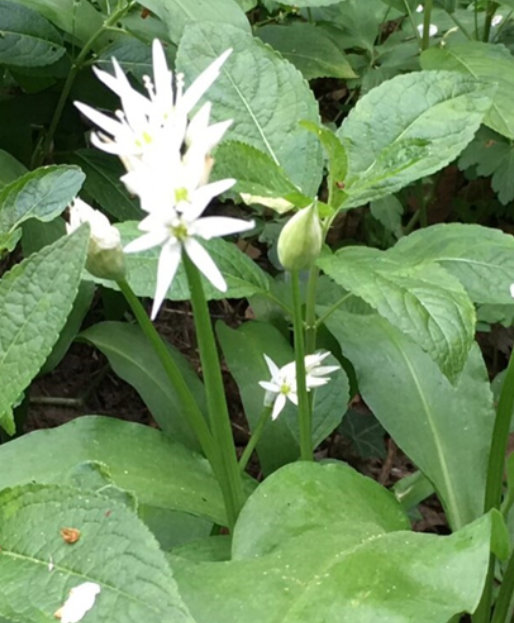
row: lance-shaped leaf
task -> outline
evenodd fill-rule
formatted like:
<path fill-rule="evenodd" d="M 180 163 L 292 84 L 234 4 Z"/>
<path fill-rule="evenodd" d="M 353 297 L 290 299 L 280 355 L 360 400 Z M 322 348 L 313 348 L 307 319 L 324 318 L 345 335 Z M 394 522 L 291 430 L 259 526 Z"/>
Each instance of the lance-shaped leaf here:
<path fill-rule="evenodd" d="M 345 355 L 349 358 L 356 370 L 360 391 L 366 403 L 395 441 L 432 482 L 442 502 L 451 526 L 456 529 L 482 515 L 489 449 L 494 419 L 493 400 L 484 364 L 478 347 L 474 345 L 456 385 L 451 385 L 432 360 L 415 344 L 385 320 L 375 315 L 359 316 L 337 310 L 326 321 L 327 327 L 338 340 Z"/>
<path fill-rule="evenodd" d="M 499 230 L 472 224 L 449 223 L 436 225 L 419 230 L 402 239 L 385 254 L 389 257 L 413 265 L 429 262 L 437 262 L 462 283 L 473 301 L 477 303 L 504 304 L 512 304 L 513 300 L 510 294 L 510 285 L 514 279 L 514 237 Z"/>
<path fill-rule="evenodd" d="M 282 167 L 290 179 L 308 196 L 313 196 L 318 190 L 322 173 L 321 149 L 316 139 L 297 125 L 301 119 L 319 122 L 318 106 L 312 92 L 299 71 L 258 39 L 243 31 L 228 24 L 201 22 L 186 27 L 177 52 L 177 69 L 184 72 L 188 83 L 230 46 L 234 51 L 221 68 L 221 75 L 211 87 L 206 98 L 213 103 L 212 115 L 215 122 L 233 118 L 233 123 L 226 135 L 227 139 L 245 142 L 268 154 L 276 164 Z"/>
<path fill-rule="evenodd" d="M 460 282 L 435 263 L 426 262 L 413 265 L 409 258 L 402 257 L 397 259 L 375 249 L 363 247 L 345 247 L 333 255 L 327 255 L 318 261 L 319 266 L 340 285 L 363 299 L 429 353 L 448 377 L 455 378 L 466 362 L 468 352 L 474 337 L 475 313 L 473 305 Z"/>
<path fill-rule="evenodd" d="M 121 503 L 103 496 L 68 487 L 27 485 L 2 491 L 0 495 L 0 582 L 2 586 L 2 599 L 0 603 L 0 615 L 11 621 L 23 621 L 27 623 L 51 622 L 68 597 L 71 589 L 88 582 L 97 584 L 100 590 L 85 619 L 92 623 L 109 620 L 113 623 L 138 623 L 142 621 L 161 621 L 165 623 L 194 623 L 178 592 L 177 586 L 156 541 L 144 524 Z M 71 545 L 59 534 L 64 527 L 78 530 L 79 539 Z"/>
<path fill-rule="evenodd" d="M 455 159 L 471 140 L 491 105 L 495 87 L 456 72 L 436 71 L 422 71 L 398 76 L 383 83 L 366 94 L 357 104 L 343 123 L 337 134 L 347 149 L 349 171 L 345 190 L 350 195 L 344 207 L 353 207 L 393 193 L 415 180 L 433 173 Z"/>
<path fill-rule="evenodd" d="M 37 12 L 9 0 L 0 0 L 0 22 L 2 30 L 2 35 L 0 39 L 0 63 L 14 66 L 29 67 L 48 65 L 58 60 L 65 52 L 59 32 L 43 17 Z"/>
<path fill-rule="evenodd" d="M 0 396 L 0 414 L 6 414 L 46 360 L 66 321 L 76 295 L 85 261 L 89 237 L 88 229 L 84 227 L 71 236 L 65 237 L 15 266 L 0 279 L 0 385 L 2 389 Z M 8 428 L 13 432 L 13 422 Z"/>
<path fill-rule="evenodd" d="M 220 489 L 206 459 L 175 442 L 158 430 L 149 427 L 112 418 L 97 416 L 85 416 L 53 429 L 36 431 L 0 446 L 0 464 L 10 469 L 0 469 L 0 489 L 35 482 L 46 484 L 61 484 L 64 475 L 80 463 L 95 461 L 106 465 L 115 485 L 136 494 L 140 508 L 174 510 L 208 518 L 222 525 L 227 523 Z"/>
<path fill-rule="evenodd" d="M 390 494 L 376 483 L 360 475 L 342 463 L 320 464 L 300 462 L 282 468 L 263 483 L 248 501 L 235 528 L 232 550 L 232 560 L 223 562 L 200 562 L 186 559 L 184 550 L 171 560 L 180 591 L 197 623 L 281 623 L 341 622 L 366 623 L 372 621 L 436 623 L 446 623 L 453 615 L 474 610 L 479 602 L 487 570 L 492 533 L 494 545 L 505 538 L 498 515 L 488 515 L 448 538 L 409 532 L 407 519 Z M 505 543 L 499 543 L 501 551 L 505 555 Z"/>

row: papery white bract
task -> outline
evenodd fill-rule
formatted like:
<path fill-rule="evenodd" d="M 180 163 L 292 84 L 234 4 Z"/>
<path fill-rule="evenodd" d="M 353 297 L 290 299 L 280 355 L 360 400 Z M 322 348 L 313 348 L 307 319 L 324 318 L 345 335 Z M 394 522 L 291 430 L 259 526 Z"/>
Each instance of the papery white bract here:
<path fill-rule="evenodd" d="M 276 365 L 271 358 L 264 354 L 264 358 L 268 367 L 271 377 L 271 381 L 260 381 L 259 385 L 266 390 L 264 401 L 265 406 L 273 406 L 271 418 L 276 419 L 285 406 L 287 399 L 297 406 L 298 402 L 296 371 L 296 366 L 294 361 L 287 364 L 281 368 Z M 304 360 L 306 375 L 306 386 L 307 390 L 324 385 L 330 381 L 329 377 L 325 376 L 339 369 L 339 366 L 321 366 L 322 361 L 331 354 L 327 351 L 323 351 L 306 356 Z"/>
<path fill-rule="evenodd" d="M 56 611 L 54 616 L 63 623 L 76 623 L 80 622 L 88 611 L 94 606 L 97 595 L 101 592 L 101 586 L 93 582 L 86 582 L 71 589 L 68 597 L 63 606 Z"/>

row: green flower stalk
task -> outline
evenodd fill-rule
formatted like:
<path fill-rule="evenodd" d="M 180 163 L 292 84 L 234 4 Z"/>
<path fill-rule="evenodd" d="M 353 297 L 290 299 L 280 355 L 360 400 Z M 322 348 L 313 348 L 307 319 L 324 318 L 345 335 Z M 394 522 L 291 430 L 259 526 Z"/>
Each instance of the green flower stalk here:
<path fill-rule="evenodd" d="M 301 209 L 286 223 L 281 232 L 278 241 L 278 256 L 281 263 L 286 270 L 294 271 L 307 269 L 312 266 L 319 255 L 322 247 L 323 235 L 316 202 L 308 207 Z"/>

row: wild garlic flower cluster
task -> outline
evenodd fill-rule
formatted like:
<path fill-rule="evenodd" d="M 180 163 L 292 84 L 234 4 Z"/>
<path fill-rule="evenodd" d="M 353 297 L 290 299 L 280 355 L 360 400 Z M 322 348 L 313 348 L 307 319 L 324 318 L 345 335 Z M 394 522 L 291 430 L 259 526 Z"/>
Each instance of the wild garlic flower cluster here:
<path fill-rule="evenodd" d="M 199 241 L 246 231 L 254 227 L 254 222 L 228 217 L 201 217 L 210 201 L 233 186 L 235 179 L 226 179 L 208 183 L 213 161 L 211 153 L 231 124 L 231 120 L 210 124 L 211 105 L 208 101 L 192 114 L 201 98 L 218 77 L 222 66 L 232 51 L 227 50 L 201 73 L 185 91 L 183 74 L 174 76 L 168 67 L 163 47 L 156 39 L 153 43 L 153 80 L 145 76 L 146 96 L 134 89 L 117 61 L 113 58 L 114 76 L 95 67 L 96 76 L 120 98 L 121 107 L 113 118 L 83 103 L 75 102 L 76 107 L 101 130 L 92 134 L 92 143 L 100 149 L 119 156 L 128 172 L 120 178 L 132 194 L 138 195 L 142 209 L 147 215 L 139 224 L 142 235 L 128 244 L 123 250 L 128 253 L 141 251 L 160 246 L 161 250 L 158 265 L 156 292 L 151 316 L 155 318 L 176 273 L 184 251 L 196 266 L 215 287 L 222 291 L 227 289 L 225 279 L 208 253 Z"/>
<path fill-rule="evenodd" d="M 274 421 L 286 405 L 287 399 L 297 406 L 298 404 L 296 369 L 295 361 L 291 362 L 280 368 L 274 363 L 270 357 L 263 355 L 272 378 L 268 381 L 260 381 L 259 385 L 266 390 L 264 401 L 265 406 L 273 406 L 271 417 Z M 327 350 L 305 356 L 306 386 L 308 391 L 314 388 L 324 385 L 331 380 L 327 375 L 339 369 L 339 366 L 321 366 L 322 361 L 331 354 Z"/>

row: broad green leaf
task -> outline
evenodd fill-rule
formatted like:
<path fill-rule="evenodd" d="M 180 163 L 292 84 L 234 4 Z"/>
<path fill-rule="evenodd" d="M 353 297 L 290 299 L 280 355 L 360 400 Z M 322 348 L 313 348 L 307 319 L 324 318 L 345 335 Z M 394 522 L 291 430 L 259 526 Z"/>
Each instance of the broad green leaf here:
<path fill-rule="evenodd" d="M 235 331 L 219 321 L 216 326 L 216 330 L 226 363 L 238 386 L 246 417 L 251 429 L 255 428 L 263 409 L 264 390 L 258 385 L 259 381 L 269 380 L 270 374 L 262 354 L 268 355 L 278 366 L 285 365 L 294 359 L 292 348 L 284 336 L 270 324 L 258 322 L 246 322 Z M 298 458 L 299 454 L 299 446 L 284 418 L 280 417 L 273 422 L 269 422 L 263 432 L 257 448 L 261 468 L 264 474 L 269 474 L 281 466 Z"/>
<path fill-rule="evenodd" d="M 246 203 L 261 203 L 280 212 L 286 211 L 294 206 L 305 207 L 311 203 L 311 199 L 302 194 L 287 176 L 283 169 L 273 161 L 269 155 L 256 148 L 244 143 L 235 141 L 226 141 L 217 148 L 215 155 L 215 162 L 212 179 L 220 179 L 234 177 L 237 181 L 232 190 L 240 193 Z"/>
<path fill-rule="evenodd" d="M 300 72 L 292 65 L 259 40 L 241 30 L 229 25 L 201 22 L 186 27 L 177 52 L 177 69 L 184 72 L 189 83 L 210 63 L 229 47 L 234 50 L 222 68 L 220 76 L 209 90 L 206 98 L 213 103 L 213 121 L 233 119 L 233 123 L 226 135 L 228 139 L 247 143 L 269 155 L 286 173 L 291 180 L 308 197 L 317 193 L 322 173 L 321 149 L 315 138 L 298 126 L 298 122 L 303 119 L 319 123 L 319 114 L 316 100 Z"/>
<path fill-rule="evenodd" d="M 472 300 L 478 303 L 503 304 L 513 304 L 510 289 L 514 273 L 514 237 L 499 230 L 472 224 L 449 223 L 436 225 L 419 230 L 402 239 L 386 253 L 387 257 L 409 263 L 413 266 L 423 265 L 427 262 L 437 262 L 448 272 L 461 281 Z"/>
<path fill-rule="evenodd" d="M 490 107 L 493 87 L 456 72 L 436 71 L 424 71 L 401 75 L 383 83 L 366 94 L 352 110 L 337 133 L 347 150 L 349 167 L 345 190 L 350 195 L 344 207 L 354 207 L 393 193 L 415 180 L 433 173 L 455 159 L 471 140 Z"/>
<path fill-rule="evenodd" d="M 327 179 L 329 193 L 328 202 L 332 208 L 337 209 L 345 200 L 347 196 L 344 190 L 348 164 L 346 151 L 343 145 L 330 129 L 315 124 L 307 121 L 300 122 L 301 126 L 315 134 L 322 145 L 328 159 L 328 181 Z"/>
<path fill-rule="evenodd" d="M 43 222 L 36 219 L 31 219 L 23 223 L 21 227 L 22 233 L 22 249 L 25 257 L 33 253 L 54 242 L 66 234 L 66 225 L 65 221 L 62 217 L 58 217 L 49 222 Z"/>
<path fill-rule="evenodd" d="M 59 32 L 37 12 L 9 0 L 0 0 L 0 22 L 1 26 L 0 49 L 0 63 L 15 66 L 37 66 L 48 65 L 58 60 L 65 52 Z"/>
<path fill-rule="evenodd" d="M 79 149 L 72 154 L 69 161 L 79 166 L 86 175 L 84 185 L 84 190 L 101 206 L 104 211 L 121 221 L 141 218 L 143 213 L 140 209 L 137 200 L 127 192 L 126 187 L 119 181 L 125 170 L 117 158 L 94 149 Z"/>
<path fill-rule="evenodd" d="M 366 410 L 362 411 L 356 408 L 350 408 L 346 414 L 338 432 L 350 439 L 359 457 L 366 459 L 386 459 L 385 440 L 385 431 L 373 414 Z"/>
<path fill-rule="evenodd" d="M 45 222 L 50 221 L 63 212 L 69 203 L 74 199 L 81 187 L 85 177 L 79 167 L 64 165 L 55 165 L 39 168 L 26 174 L 7 185 L 0 192 L 0 233 L 12 233 L 25 221 L 32 218 Z"/>
<path fill-rule="evenodd" d="M 82 1 L 77 2 L 73 2 L 67 5 L 63 5 L 62 0 L 16 0 L 17 3 L 35 11 L 49 20 L 59 28 L 80 41 L 85 43 L 89 38 L 101 28 L 103 21 L 103 15 L 94 9 L 91 3 Z"/>
<path fill-rule="evenodd" d="M 385 621 L 389 623 L 446 623 L 452 615 L 474 611 L 480 598 L 488 564 L 491 536 L 499 532 L 498 515 L 488 515 L 448 538 L 409 532 L 405 516 L 388 492 L 374 482 L 359 475 L 340 463 L 320 465 L 300 462 L 284 467 L 265 481 L 248 501 L 235 528 L 233 547 L 233 560 L 224 562 L 200 562 L 177 557 L 171 559 L 181 594 L 197 623 L 235 623 L 244 619 L 245 623 L 325 623 Z"/>
<path fill-rule="evenodd" d="M 199 450 L 199 445 L 185 417 L 181 411 L 181 404 L 159 359 L 149 341 L 138 326 L 120 322 L 101 322 L 90 327 L 80 334 L 80 338 L 91 343 L 105 355 L 118 376 L 135 387 L 161 429 L 171 438 L 194 450 Z M 204 388 L 199 378 L 179 351 L 169 346 L 169 351 L 179 368 L 189 388 L 201 406 L 205 407 Z"/>
<path fill-rule="evenodd" d="M 83 416 L 57 428 L 36 431 L 0 446 L 0 464 L 9 468 L 0 470 L 0 489 L 35 482 L 46 484 L 61 483 L 64 475 L 81 463 L 92 461 L 104 463 L 108 468 L 115 485 L 136 495 L 142 514 L 148 509 L 175 510 L 207 518 L 222 525 L 227 523 L 220 489 L 206 459 L 175 442 L 161 432 L 153 428 L 112 418 L 99 416 Z"/>
<path fill-rule="evenodd" d="M 0 558 L 0 581 L 2 585 L 2 599 L 0 603 L 0 615 L 11 621 L 23 621 L 27 623 L 41 623 L 55 621 L 55 613 L 65 602 L 71 589 L 87 581 L 97 583 L 101 590 L 86 618 L 92 623 L 109 620 L 113 623 L 124 623 L 144 621 L 159 621 L 171 623 L 193 623 L 164 557 L 151 533 L 123 504 L 103 496 L 68 487 L 28 485 L 0 492 L 0 539 L 2 543 Z M 60 528 L 71 527 L 80 531 L 80 539 L 73 545 L 67 544 L 59 533 Z"/>
<path fill-rule="evenodd" d="M 452 379 L 457 376 L 465 364 L 475 331 L 475 309 L 462 285 L 455 277 L 433 262 L 414 263 L 404 256 L 393 256 L 373 248 L 349 246 L 339 250 L 335 255 L 326 255 L 317 261 L 322 270 L 344 288 L 363 299 L 394 325 L 420 345 L 437 363 L 443 372 Z"/>
<path fill-rule="evenodd" d="M 419 347 L 378 315 L 359 316 L 338 311 L 327 318 L 326 325 L 338 340 L 345 356 L 349 358 L 356 370 L 360 391 L 366 403 L 395 441 L 432 482 L 441 500 L 451 527 L 457 529 L 482 515 L 488 456 L 494 418 L 493 401 L 485 367 L 478 348 L 474 345 L 457 383 L 453 386 L 432 361 Z"/>
<path fill-rule="evenodd" d="M 280 4 L 297 7 L 320 7 L 338 3 L 342 0 L 281 0 Z"/>
<path fill-rule="evenodd" d="M 491 186 L 496 193 L 499 201 L 504 205 L 509 204 L 514 198 L 514 148 L 512 141 L 504 138 L 486 128 L 481 128 L 473 140 L 461 155 L 458 162 L 459 169 L 463 170 L 473 167 L 473 172 L 481 176 L 491 176 Z"/>
<path fill-rule="evenodd" d="M 212 23 L 214 27 L 228 24 L 249 33 L 250 25 L 242 9 L 235 0 L 216 0 L 216 4 L 210 0 L 144 0 L 140 3 L 156 14 L 166 25 L 171 41 L 178 44 L 182 37 L 186 25 L 205 21 Z"/>
<path fill-rule="evenodd" d="M 218 290 L 206 279 L 202 277 L 205 293 L 208 299 L 239 298 L 250 296 L 255 293 L 269 290 L 269 279 L 265 272 L 233 243 L 218 238 L 202 242 L 224 276 L 228 286 L 227 292 L 222 292 Z M 155 290 L 158 258 L 160 253 L 160 246 L 148 251 L 126 255 L 127 279 L 137 296 L 153 297 Z M 171 300 L 190 300 L 186 276 L 182 266 L 180 266 L 167 296 Z M 122 223 L 117 226 L 120 231 L 123 245 L 141 234 L 137 227 L 138 223 L 134 221 Z M 117 289 L 116 284 L 111 281 L 96 279 L 88 273 L 84 276 L 96 281 L 107 287 Z"/>
<path fill-rule="evenodd" d="M 26 167 L 10 154 L 0 148 L 0 190 L 5 186 L 21 176 L 28 171 Z"/>
<path fill-rule="evenodd" d="M 3 276 L 0 282 L 0 385 L 2 389 L 0 396 L 0 414 L 7 412 L 44 363 L 57 339 L 71 309 L 79 285 L 81 272 L 85 262 L 89 237 L 88 228 L 80 228 L 75 234 L 65 237 L 15 266 Z"/>
<path fill-rule="evenodd" d="M 256 34 L 264 41 L 280 52 L 283 56 L 297 67 L 308 80 L 321 77 L 331 77 L 344 79 L 355 78 L 356 76 L 344 53 L 339 49 L 323 29 L 317 27 L 313 24 L 305 22 L 294 22 L 288 25 L 269 25 L 258 29 Z"/>
<path fill-rule="evenodd" d="M 258 1 L 259 0 L 236 0 L 237 4 L 238 3 L 245 13 L 253 9 L 257 5 Z"/>
<path fill-rule="evenodd" d="M 468 41 L 464 43 L 442 47 L 433 47 L 423 52 L 421 56 L 421 64 L 424 69 L 440 69 L 457 71 L 465 74 L 469 77 L 497 87 L 493 99 L 493 103 L 483 122 L 494 130 L 510 139 L 514 139 L 514 114 L 511 103 L 514 99 L 514 58 L 507 48 L 502 45 L 475 41 Z"/>

